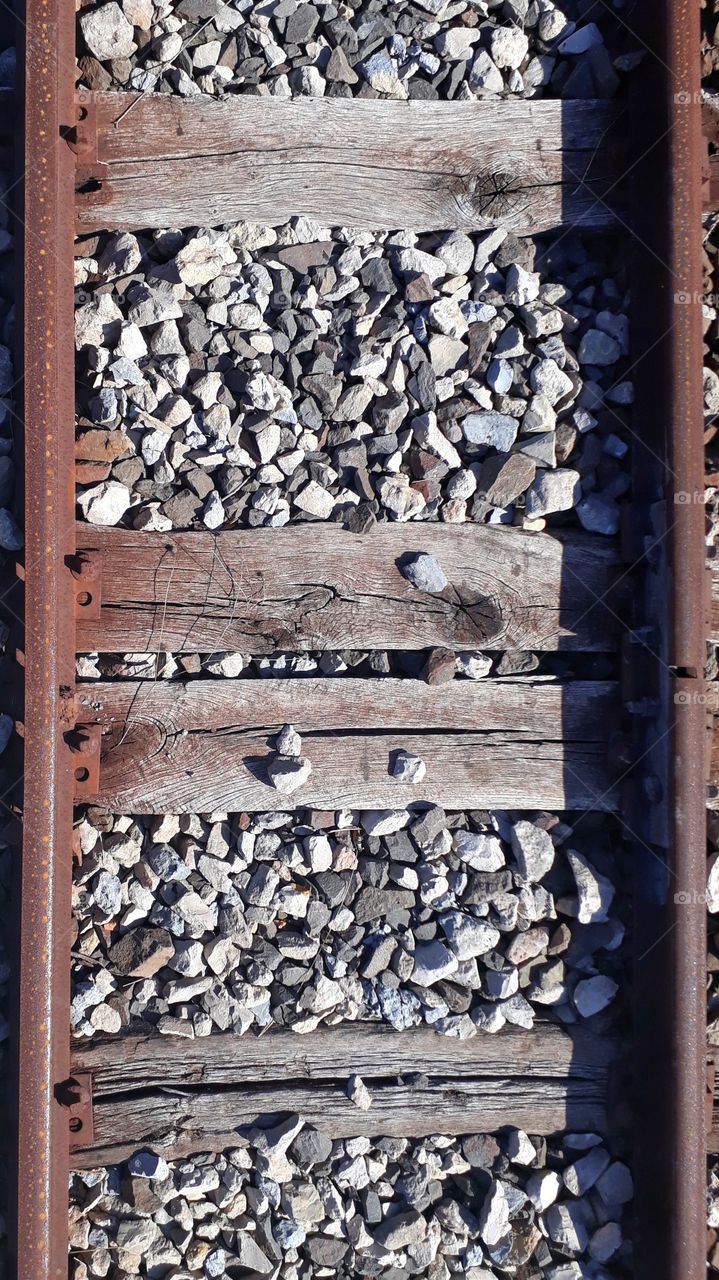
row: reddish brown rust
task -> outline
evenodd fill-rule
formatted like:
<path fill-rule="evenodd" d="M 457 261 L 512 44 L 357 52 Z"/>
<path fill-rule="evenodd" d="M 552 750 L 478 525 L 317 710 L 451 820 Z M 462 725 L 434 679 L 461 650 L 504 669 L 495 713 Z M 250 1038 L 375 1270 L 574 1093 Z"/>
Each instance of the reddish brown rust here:
<path fill-rule="evenodd" d="M 77 801 L 82 801 L 85 797 L 95 796 L 99 790 L 101 742 L 102 731 L 100 725 L 92 724 L 77 724 L 67 736 L 68 743 L 73 754 L 73 780 L 74 796 Z"/>
<path fill-rule="evenodd" d="M 704 592 L 703 405 L 700 371 L 702 361 L 701 168 L 703 151 L 700 114 L 699 15 L 695 0 L 671 0 L 667 50 L 668 84 L 671 106 L 668 156 L 672 181 L 670 199 L 669 288 L 673 293 L 668 353 L 671 364 L 669 410 L 668 465 L 673 479 L 669 529 L 671 626 L 669 662 L 677 677 L 672 681 L 675 722 L 673 737 L 673 869 L 676 876 L 672 941 L 674 1044 L 674 1150 L 672 1208 L 676 1224 L 672 1262 L 677 1280 L 697 1280 L 705 1275 L 705 1210 L 706 1150 L 704 1116 L 706 995 L 705 990 L 706 919 L 705 895 L 706 855 L 706 816 L 704 791 L 705 723 L 703 668 L 705 660 Z"/>
<path fill-rule="evenodd" d="M 103 555 L 96 551 L 78 551 L 72 563 L 72 573 L 74 581 L 75 615 L 78 620 L 85 619 L 99 622 L 101 614 Z"/>
<path fill-rule="evenodd" d="M 62 687 L 74 684 L 73 584 L 65 559 L 74 552 L 73 369 L 73 213 L 74 159 L 61 134 L 73 122 L 74 6 L 69 0 L 26 0 L 19 27 L 23 132 L 18 164 L 23 256 L 20 338 L 24 371 L 22 410 L 24 416 L 26 523 L 25 576 L 25 717 L 23 831 L 20 917 L 16 1199 L 13 1205 L 14 1273 L 18 1280 L 60 1280 L 67 1275 L 67 1181 L 69 1160 L 68 1117 L 56 1097 L 56 1086 L 69 1075 L 69 946 L 72 819 L 71 757 L 61 732 Z"/>
<path fill-rule="evenodd" d="M 58 1087 L 58 1096 L 62 1104 L 66 1109 L 69 1137 L 69 1145 L 71 1152 L 92 1143 L 94 1139 L 93 1108 L 93 1086 L 92 1075 L 88 1072 L 76 1072 Z"/>
<path fill-rule="evenodd" d="M 637 438 L 634 451 L 634 507 L 637 514 L 642 592 L 637 596 L 636 626 L 642 628 L 644 694 L 655 709 L 638 735 L 639 759 L 635 805 L 630 815 L 635 905 L 635 984 L 636 1087 L 635 1091 L 636 1267 L 638 1280 L 698 1280 L 705 1275 L 705 860 L 704 551 L 701 287 L 701 136 L 699 58 L 699 9 L 694 0 L 640 0 L 634 11 L 645 53 L 632 112 L 635 140 L 633 224 L 636 268 L 633 283 L 633 331 Z"/>

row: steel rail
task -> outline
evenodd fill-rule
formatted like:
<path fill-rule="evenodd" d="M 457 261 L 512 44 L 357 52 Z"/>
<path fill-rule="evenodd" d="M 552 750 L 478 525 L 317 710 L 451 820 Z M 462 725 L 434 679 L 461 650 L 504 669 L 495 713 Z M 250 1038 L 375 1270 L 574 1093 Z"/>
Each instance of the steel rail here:
<path fill-rule="evenodd" d="M 629 684 L 654 709 L 637 735 L 637 784 L 630 820 L 634 873 L 635 969 L 634 973 L 636 1246 L 635 1263 L 638 1280 L 698 1280 L 705 1275 L 706 1079 L 705 1001 L 706 717 L 703 674 L 706 636 L 704 551 L 701 281 L 701 155 L 699 6 L 692 0 L 637 0 L 632 19 L 646 50 L 632 105 L 634 167 L 632 172 L 634 253 L 632 336 L 635 362 L 634 537 L 632 556 L 642 575 L 635 612 L 634 663 L 641 666 Z"/>
<path fill-rule="evenodd" d="M 637 740 L 637 796 L 627 815 L 635 863 L 636 945 L 635 975 L 637 1248 L 636 1275 L 642 1280 L 697 1280 L 705 1275 L 704 808 L 705 709 L 703 700 L 704 614 L 701 363 L 701 139 L 699 109 L 699 16 L 695 0 L 637 0 L 634 17 L 649 52 L 636 83 L 643 96 L 635 103 L 633 168 L 635 255 L 634 351 L 637 397 L 634 461 L 637 525 L 631 559 L 638 573 L 636 625 L 641 643 L 628 646 L 635 679 L 653 710 Z M 25 762 L 17 1049 L 17 1194 L 12 1218 L 16 1280 L 58 1280 L 66 1275 L 69 1132 L 60 1090 L 69 1075 L 69 947 L 73 766 L 63 733 L 73 722 L 74 648 L 73 592 L 68 561 L 74 550 L 72 283 L 75 160 L 67 139 L 74 127 L 74 6 L 67 0 L 26 0 L 21 28 L 22 118 L 21 161 L 23 276 L 19 332 L 23 351 L 27 537 L 25 556 Z"/>
<path fill-rule="evenodd" d="M 14 1273 L 18 1280 L 59 1280 L 67 1275 L 67 1187 L 69 1164 L 68 1116 L 58 1096 L 58 1087 L 69 1074 L 70 916 L 72 813 L 72 758 L 62 735 L 74 684 L 74 602 L 68 558 L 74 550 L 74 487 L 73 248 L 74 158 L 65 135 L 74 125 L 74 6 L 70 0 L 26 0 L 18 25 L 21 69 L 16 225 L 23 258 L 18 336 L 23 374 L 21 399 L 25 456 L 24 779 L 19 940 L 19 1015 L 15 1041 L 16 1116 L 15 1197 L 11 1212 Z"/>

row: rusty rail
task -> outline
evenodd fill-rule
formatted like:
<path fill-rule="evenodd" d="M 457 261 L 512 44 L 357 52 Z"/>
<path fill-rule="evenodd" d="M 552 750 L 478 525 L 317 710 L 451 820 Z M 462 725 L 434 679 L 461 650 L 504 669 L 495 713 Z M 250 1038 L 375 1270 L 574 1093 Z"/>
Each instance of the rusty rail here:
<path fill-rule="evenodd" d="M 650 709 L 635 742 L 639 781 L 627 812 L 628 842 L 636 869 L 636 1074 L 637 1276 L 642 1280 L 697 1280 L 704 1275 L 705 1081 L 704 1008 L 704 771 L 705 709 L 701 698 L 704 634 L 702 463 L 700 264 L 701 144 L 699 113 L 699 27 L 696 0 L 637 0 L 648 56 L 639 75 L 634 144 L 635 343 L 638 436 L 635 452 L 635 527 L 628 538 L 628 561 L 638 578 L 636 633 L 627 646 L 627 694 Z M 66 1275 L 69 1120 L 74 1115 L 72 1091 L 64 1089 L 69 1073 L 69 939 L 73 762 L 63 734 L 74 724 L 74 595 L 69 559 L 74 551 L 72 308 L 74 129 L 73 70 L 74 8 L 67 0 L 26 0 L 24 12 L 22 182 L 25 203 L 17 208 L 24 258 L 20 337 L 23 344 L 27 525 L 25 564 L 25 763 L 17 1053 L 17 1192 L 13 1215 L 16 1280 L 58 1280 Z"/>
<path fill-rule="evenodd" d="M 631 813 L 631 850 L 635 867 L 635 929 L 636 1145 L 637 1275 L 642 1279 L 696 1280 L 705 1275 L 705 898 L 705 709 L 702 698 L 705 630 L 701 292 L 701 136 L 699 62 L 699 6 L 691 0 L 640 1 L 640 32 L 647 49 L 633 110 L 635 168 L 632 177 L 634 197 L 633 343 L 640 354 L 635 370 L 637 439 L 634 451 L 635 534 L 631 553 L 641 566 L 643 589 L 636 602 L 634 654 L 641 654 L 641 686 L 633 688 L 652 710 L 636 740 L 642 773 Z"/>
<path fill-rule="evenodd" d="M 67 1115 L 56 1096 L 59 1083 L 68 1076 L 69 941 L 72 815 L 72 762 L 63 738 L 63 725 L 74 680 L 74 627 L 66 558 L 74 549 L 73 397 L 73 156 L 62 134 L 73 123 L 74 5 L 68 0 L 27 0 L 21 19 L 22 137 L 18 150 L 17 227 L 23 251 L 20 339 L 23 377 L 21 405 L 24 424 L 26 522 L 24 652 L 25 677 L 23 842 L 19 956 L 19 1021 L 16 1038 L 17 1172 L 12 1222 L 15 1245 L 14 1267 L 18 1280 L 59 1280 L 67 1274 L 67 1181 L 69 1161 Z"/>

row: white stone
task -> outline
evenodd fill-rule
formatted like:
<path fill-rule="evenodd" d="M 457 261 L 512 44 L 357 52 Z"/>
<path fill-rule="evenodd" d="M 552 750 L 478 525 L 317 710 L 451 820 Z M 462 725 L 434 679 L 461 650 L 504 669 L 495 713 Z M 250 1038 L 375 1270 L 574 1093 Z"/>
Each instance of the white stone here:
<path fill-rule="evenodd" d="M 490 445 L 502 452 L 509 452 L 516 438 L 519 424 L 513 417 L 495 412 L 489 412 L 471 413 L 464 418 L 461 423 L 462 430 L 468 442 L 480 445 Z"/>
<path fill-rule="evenodd" d="M 607 333 L 599 329 L 589 329 L 581 339 L 578 354 L 579 363 L 601 366 L 606 366 L 614 363 L 621 356 L 621 349 L 619 343 Z"/>
<path fill-rule="evenodd" d="M 491 34 L 490 45 L 491 56 L 495 65 L 500 68 L 518 68 L 526 57 L 529 46 L 529 39 L 522 30 L 517 27 L 494 27 Z"/>
<path fill-rule="evenodd" d="M 510 1229 L 509 1220 L 509 1205 L 504 1185 L 501 1181 L 495 1180 L 485 1196 L 478 1218 L 478 1228 L 481 1239 L 490 1247 L 498 1244 L 508 1233 Z"/>
<path fill-rule="evenodd" d="M 334 497 L 314 480 L 310 480 L 307 484 L 294 498 L 295 505 L 300 509 L 321 519 L 327 519 L 333 510 L 335 503 Z"/>
<path fill-rule="evenodd" d="M 78 502 L 87 521 L 92 524 L 105 526 L 116 525 L 122 518 L 131 504 L 131 494 L 124 485 L 116 481 L 105 481 L 79 494 Z"/>
<path fill-rule="evenodd" d="M 608 917 L 608 912 L 614 897 L 615 891 L 611 882 L 597 871 L 585 856 L 568 848 L 566 854 L 576 883 L 578 903 L 577 918 L 583 924 L 605 922 Z"/>
<path fill-rule="evenodd" d="M 475 57 L 470 74 L 469 83 L 474 90 L 490 94 L 501 93 L 505 87 L 501 72 L 486 50 L 480 49 Z"/>
<path fill-rule="evenodd" d="M 423 987 L 428 987 L 449 976 L 457 970 L 458 964 L 456 956 L 440 941 L 435 940 L 430 942 L 417 944 L 414 954 L 414 967 L 410 981 L 416 985 Z"/>
<path fill-rule="evenodd" d="M 558 46 L 559 52 L 564 55 L 577 55 L 585 52 L 594 46 L 603 43 L 603 36 L 595 23 L 591 22 L 578 28 L 560 42 Z"/>
<path fill-rule="evenodd" d="M 91 53 L 100 61 L 129 58 L 136 50 L 133 28 L 115 0 L 91 10 L 86 10 L 80 14 L 80 25 L 84 39 Z"/>
<path fill-rule="evenodd" d="M 545 396 L 553 407 L 573 390 L 573 383 L 554 360 L 550 358 L 545 358 L 537 362 L 530 371 L 530 383 L 532 390 Z"/>
<path fill-rule="evenodd" d="M 461 464 L 461 458 L 454 445 L 446 438 L 437 424 L 435 412 L 429 411 L 412 420 L 412 430 L 417 443 L 437 456 L 453 468 L 459 468 Z"/>
<path fill-rule="evenodd" d="M 596 1146 L 563 1171 L 563 1179 L 565 1185 L 572 1195 L 580 1197 L 592 1188 L 611 1161 L 608 1153 L 602 1146 Z"/>
<path fill-rule="evenodd" d="M 440 916 L 440 924 L 445 933 L 450 948 L 459 961 L 463 961 L 483 955 L 494 948 L 500 940 L 500 933 L 498 929 L 482 920 L 459 911 L 452 911 Z"/>
<path fill-rule="evenodd" d="M 579 982 L 575 989 L 573 998 L 575 1006 L 582 1017 L 590 1017 L 607 1007 L 614 998 L 618 990 L 618 984 L 612 979 L 604 975 L 598 975 Z"/>
<path fill-rule="evenodd" d="M 550 514 L 572 509 L 576 506 L 581 497 L 581 477 L 579 472 L 570 468 L 561 468 L 554 471 L 540 471 L 527 489 L 525 501 L 525 511 L 528 519 L 532 520 Z"/>
<path fill-rule="evenodd" d="M 305 784 L 311 775 L 312 767 L 310 760 L 305 757 L 286 757 L 277 755 L 268 763 L 268 771 L 272 784 L 282 794 L 289 795 Z"/>
<path fill-rule="evenodd" d="M 550 1239 L 555 1243 L 575 1253 L 583 1253 L 587 1247 L 588 1236 L 581 1204 L 570 1202 L 559 1204 L 553 1204 L 546 1210 L 545 1221 Z"/>
<path fill-rule="evenodd" d="M 372 1098 L 370 1092 L 359 1075 L 356 1074 L 349 1077 L 347 1085 L 347 1096 L 360 1110 L 367 1111 L 372 1107 Z"/>
<path fill-rule="evenodd" d="M 198 235 L 189 240 L 176 256 L 175 265 L 183 283 L 189 286 L 205 285 L 222 273 L 225 267 L 235 263 L 237 257 L 225 238 L 213 240 L 208 235 Z"/>
<path fill-rule="evenodd" d="M 461 338 L 468 331 L 468 323 L 457 300 L 451 297 L 446 297 L 430 305 L 428 316 L 430 325 L 442 334 L 449 337 L 457 339 Z"/>
<path fill-rule="evenodd" d="M 394 833 L 406 827 L 409 821 L 410 815 L 407 810 L 401 809 L 397 810 L 370 810 L 362 812 L 360 821 L 363 829 L 368 835 L 381 836 Z"/>
<path fill-rule="evenodd" d="M 378 92 L 394 95 L 398 92 L 400 85 L 396 65 L 390 56 L 384 52 L 376 52 L 371 55 L 359 68 L 370 86 Z"/>
<path fill-rule="evenodd" d="M 490 833 L 465 831 L 460 830 L 453 833 L 452 840 L 452 846 L 457 856 L 474 870 L 489 872 L 499 870 L 505 866 L 505 859 L 501 844 L 498 838 Z"/>
<path fill-rule="evenodd" d="M 529 1165 L 536 1159 L 537 1153 L 536 1149 L 526 1133 L 520 1129 L 510 1131 L 507 1140 L 507 1155 L 513 1163 L 525 1166 Z"/>
<path fill-rule="evenodd" d="M 552 1170 L 543 1170 L 531 1175 L 526 1184 L 526 1192 L 528 1197 L 539 1212 L 544 1212 L 551 1204 L 555 1202 L 562 1188 L 562 1181 L 560 1175 Z"/>
<path fill-rule="evenodd" d="M 540 277 L 538 273 L 528 271 L 517 263 L 511 263 L 506 273 L 506 291 L 507 301 L 515 305 L 525 305 L 536 300 L 539 294 L 540 284 Z"/>
<path fill-rule="evenodd" d="M 466 274 L 471 270 L 474 259 L 475 251 L 472 239 L 461 231 L 455 231 L 446 237 L 443 243 L 436 249 L 436 256 L 444 262 L 449 273 L 457 276 Z"/>
<path fill-rule="evenodd" d="M 549 871 L 554 864 L 555 850 L 550 836 L 545 830 L 526 820 L 521 820 L 513 825 L 510 838 L 519 873 L 524 880 L 533 883 L 538 883 Z"/>

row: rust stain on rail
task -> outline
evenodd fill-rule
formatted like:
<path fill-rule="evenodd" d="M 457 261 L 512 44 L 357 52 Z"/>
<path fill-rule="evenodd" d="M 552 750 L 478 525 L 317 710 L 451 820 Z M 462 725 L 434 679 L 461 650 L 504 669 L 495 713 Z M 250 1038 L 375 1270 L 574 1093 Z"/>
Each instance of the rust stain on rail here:
<path fill-rule="evenodd" d="M 23 839 L 21 870 L 18 1024 L 16 1040 L 17 1140 L 12 1225 L 15 1275 L 21 1280 L 53 1280 L 67 1275 L 67 1172 L 69 1164 L 67 1118 L 56 1095 L 57 1084 L 68 1074 L 69 934 L 72 804 L 70 761 L 61 730 L 63 691 L 74 682 L 73 606 L 64 559 L 73 551 L 73 475 L 67 459 L 72 459 L 74 410 L 72 330 L 73 158 L 62 135 L 73 114 L 74 6 L 66 0 L 27 0 L 19 22 L 23 130 L 17 157 L 20 196 L 16 208 L 23 254 L 20 326 L 26 515 L 24 644 L 25 668 Z"/>
<path fill-rule="evenodd" d="M 643 673 L 662 712 L 644 732 L 642 774 L 653 773 L 653 800 L 641 794 L 631 816 L 637 869 L 635 878 L 636 1198 L 638 1280 L 698 1280 L 705 1275 L 705 871 L 705 711 L 703 699 L 704 620 L 704 551 L 701 284 L 701 219 L 702 153 L 699 60 L 699 7 L 694 0 L 638 0 L 633 14 L 646 51 L 634 104 L 634 204 L 635 262 L 633 318 L 636 370 L 635 505 L 640 518 L 638 557 L 645 591 L 637 602 L 637 619 L 657 636 Z M 666 815 L 664 833 L 655 817 Z"/>

